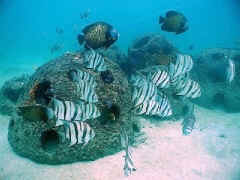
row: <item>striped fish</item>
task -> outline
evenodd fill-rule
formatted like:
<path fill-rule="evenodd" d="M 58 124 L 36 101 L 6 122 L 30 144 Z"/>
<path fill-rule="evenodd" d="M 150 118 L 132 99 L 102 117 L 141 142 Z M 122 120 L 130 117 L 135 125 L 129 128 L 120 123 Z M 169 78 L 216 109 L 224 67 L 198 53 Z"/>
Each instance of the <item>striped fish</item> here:
<path fill-rule="evenodd" d="M 226 78 L 227 82 L 231 83 L 233 80 L 235 76 L 235 64 L 233 60 L 232 59 L 228 59 L 228 65 L 226 73 Z"/>
<path fill-rule="evenodd" d="M 79 93 L 81 99 L 90 103 L 94 103 L 98 102 L 98 97 L 96 93 L 94 88 L 94 84 L 90 84 L 89 82 L 81 80 L 79 80 L 79 82 L 77 84 L 77 93 Z"/>
<path fill-rule="evenodd" d="M 78 70 L 79 69 L 72 69 L 74 70 L 70 70 L 69 73 L 69 77 L 73 82 L 77 82 L 84 81 L 88 82 L 92 87 L 96 87 L 97 84 L 96 83 L 93 76 L 90 73 Z"/>
<path fill-rule="evenodd" d="M 145 84 L 147 82 L 146 78 L 142 75 L 135 74 L 131 76 L 130 81 L 132 85 L 138 87 L 142 87 L 144 82 Z"/>
<path fill-rule="evenodd" d="M 106 69 L 107 69 L 105 64 L 104 63 L 104 58 L 100 54 L 96 52 L 92 49 L 89 49 L 91 50 L 85 52 L 84 57 L 84 63 L 87 63 L 86 68 L 93 69 L 96 71 L 100 72 L 102 71 L 106 71 Z"/>
<path fill-rule="evenodd" d="M 136 171 L 136 169 L 133 162 L 132 158 L 131 149 L 130 149 L 128 136 L 125 129 L 123 128 L 121 128 L 120 131 L 120 138 L 122 149 L 123 147 L 125 151 L 124 160 L 124 168 L 123 168 L 125 176 L 129 176 L 132 172 L 132 171 Z"/>
<path fill-rule="evenodd" d="M 77 144 L 83 144 L 84 147 L 89 141 L 95 137 L 95 133 L 93 129 L 86 123 L 78 121 L 74 121 L 72 122 L 64 123 L 65 134 L 65 138 L 70 142 L 69 146 L 71 146 Z"/>
<path fill-rule="evenodd" d="M 61 101 L 54 98 L 53 100 L 52 98 L 51 105 L 52 107 L 55 115 L 57 119 L 56 123 L 56 127 L 57 126 L 63 125 L 63 121 L 84 121 L 88 119 L 94 119 L 100 116 L 101 114 L 96 105 L 92 104 L 86 104 L 81 102 L 77 103 L 74 103 L 70 101 Z"/>
<path fill-rule="evenodd" d="M 179 54 L 177 56 L 176 62 L 175 64 L 171 63 L 170 64 L 169 69 L 169 73 L 172 79 L 174 79 L 179 76 L 188 72 L 191 71 L 191 70 L 193 66 L 193 61 L 191 57 L 192 56 Z"/>
<path fill-rule="evenodd" d="M 176 95 L 184 96 L 187 97 L 192 98 L 196 98 L 201 96 L 201 92 L 200 85 L 196 82 L 190 79 L 182 79 L 177 83 L 176 88 L 177 93 Z"/>
<path fill-rule="evenodd" d="M 133 96 L 132 95 L 132 100 L 135 106 L 139 106 L 139 105 L 156 97 L 157 93 L 157 87 L 153 84 L 149 82 L 145 81 L 141 81 L 143 82 L 136 87 L 134 87 Z"/>
<path fill-rule="evenodd" d="M 196 120 L 194 113 L 194 106 L 193 104 L 189 104 L 186 108 L 186 113 L 185 111 L 184 119 L 182 123 L 183 127 L 182 126 L 182 131 L 184 135 L 189 135 L 192 131 L 194 128 L 194 127 Z"/>
<path fill-rule="evenodd" d="M 170 81 L 170 77 L 166 71 L 160 70 L 156 72 L 155 71 L 152 75 L 151 73 L 148 78 L 150 79 L 152 83 L 156 85 L 157 87 L 162 88 L 168 88 L 169 86 Z"/>
<path fill-rule="evenodd" d="M 163 95 L 159 96 L 159 95 L 154 99 L 150 99 L 152 100 L 147 101 L 140 105 L 141 106 L 136 107 L 136 113 L 140 115 L 142 114 L 149 115 L 154 115 L 162 117 L 166 117 L 172 115 L 172 110 L 169 102 L 166 95 Z"/>

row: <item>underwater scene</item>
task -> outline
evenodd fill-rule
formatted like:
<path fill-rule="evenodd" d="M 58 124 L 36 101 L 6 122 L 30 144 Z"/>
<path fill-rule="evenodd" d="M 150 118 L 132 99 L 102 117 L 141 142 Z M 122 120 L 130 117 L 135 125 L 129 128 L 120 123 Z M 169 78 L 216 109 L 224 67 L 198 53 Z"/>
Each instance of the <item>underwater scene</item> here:
<path fill-rule="evenodd" d="M 159 0 L 139 1 L 135 0 L 109 1 L 81 1 L 77 0 L 61 1 L 0 0 L 0 128 L 0 180 L 125 180 L 240 180 L 240 22 L 240 0 Z"/>

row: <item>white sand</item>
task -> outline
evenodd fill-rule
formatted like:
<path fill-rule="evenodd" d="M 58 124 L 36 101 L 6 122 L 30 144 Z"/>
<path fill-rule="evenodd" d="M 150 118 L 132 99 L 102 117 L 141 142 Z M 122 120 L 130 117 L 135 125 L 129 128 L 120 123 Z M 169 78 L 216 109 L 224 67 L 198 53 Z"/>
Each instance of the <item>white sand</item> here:
<path fill-rule="evenodd" d="M 240 119 L 240 114 L 228 114 L 221 112 L 211 111 L 197 106 L 196 115 L 198 120 L 197 127 L 190 136 L 182 136 L 180 122 L 168 122 L 154 123 L 141 118 L 146 134 L 147 139 L 144 143 L 133 149 L 133 158 L 137 170 L 130 176 L 126 178 L 123 174 L 123 159 L 122 161 L 123 152 L 88 163 L 78 163 L 56 166 L 43 165 L 37 164 L 27 159 L 20 157 L 12 152 L 7 140 L 7 128 L 9 117 L 0 117 L 0 180 L 119 180 L 123 179 L 136 180 L 222 180 L 240 180 Z M 218 137 L 223 134 L 226 137 Z"/>

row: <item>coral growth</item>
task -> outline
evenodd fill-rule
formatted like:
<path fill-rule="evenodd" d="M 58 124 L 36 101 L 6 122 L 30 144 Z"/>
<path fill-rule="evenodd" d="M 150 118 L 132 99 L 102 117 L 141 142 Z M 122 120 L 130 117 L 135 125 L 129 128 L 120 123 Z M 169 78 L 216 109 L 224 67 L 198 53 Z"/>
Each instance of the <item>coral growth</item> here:
<path fill-rule="evenodd" d="M 48 105 L 50 101 L 52 96 L 53 96 L 51 88 L 51 82 L 46 80 L 44 80 L 40 82 L 36 81 L 33 87 L 30 89 L 29 94 L 30 98 L 30 102 L 34 102 L 38 104 L 41 104 Z"/>

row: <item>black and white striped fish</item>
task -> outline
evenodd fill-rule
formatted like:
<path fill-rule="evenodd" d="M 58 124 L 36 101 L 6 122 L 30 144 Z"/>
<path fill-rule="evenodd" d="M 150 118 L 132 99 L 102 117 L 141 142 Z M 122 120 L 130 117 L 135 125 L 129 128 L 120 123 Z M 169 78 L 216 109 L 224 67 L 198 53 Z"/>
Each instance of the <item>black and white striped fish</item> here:
<path fill-rule="evenodd" d="M 88 119 L 94 119 L 100 116 L 101 114 L 96 105 L 92 104 L 86 104 L 81 102 L 77 103 L 74 103 L 70 101 L 61 101 L 54 98 L 53 100 L 52 98 L 51 105 L 52 107 L 57 120 L 56 122 L 56 126 L 63 125 L 63 121 L 84 121 Z"/>
<path fill-rule="evenodd" d="M 192 104 L 190 104 L 185 107 L 184 118 L 182 123 L 183 127 L 182 126 L 182 131 L 184 135 L 189 135 L 192 131 L 194 128 L 194 127 L 196 120 L 194 113 L 194 104 L 190 103 Z"/>
<path fill-rule="evenodd" d="M 72 121 L 74 122 L 70 122 L 64 123 L 65 134 L 65 138 L 70 142 L 69 146 L 71 146 L 77 144 L 83 144 L 84 147 L 89 141 L 95 137 L 95 133 L 94 131 L 87 123 L 78 121 Z"/>
<path fill-rule="evenodd" d="M 235 76 L 235 64 L 233 60 L 229 58 L 228 61 L 228 65 L 226 73 L 226 78 L 227 82 L 231 83 L 233 80 Z"/>
<path fill-rule="evenodd" d="M 149 82 L 145 81 L 142 81 L 140 85 L 139 83 L 138 86 L 134 87 L 134 89 L 133 93 L 132 100 L 135 106 L 139 106 L 139 105 L 148 101 L 156 97 L 157 93 L 157 87 L 153 84 Z"/>
<path fill-rule="evenodd" d="M 169 69 L 169 73 L 172 79 L 174 79 L 181 75 L 182 75 L 190 71 L 191 71 L 191 70 L 193 66 L 193 61 L 191 57 L 192 56 L 179 54 L 178 53 L 177 58 L 175 64 L 171 63 L 170 64 Z"/>
<path fill-rule="evenodd" d="M 79 95 L 81 99 L 82 100 L 83 100 L 90 103 L 94 103 L 98 102 L 98 97 L 95 91 L 95 89 L 94 84 L 92 84 L 86 81 L 80 80 L 79 81 L 77 84 L 77 88 L 76 90 Z"/>
<path fill-rule="evenodd" d="M 128 136 L 125 129 L 123 128 L 121 128 L 120 135 L 121 146 L 123 147 L 125 151 L 125 155 L 123 156 L 124 158 L 124 168 L 123 168 L 125 176 L 129 176 L 132 172 L 132 171 L 136 171 L 136 169 L 133 162 L 132 157 L 131 151 L 130 149 Z"/>
<path fill-rule="evenodd" d="M 146 101 L 140 105 L 141 106 L 136 107 L 136 113 L 140 115 L 142 114 L 149 115 L 154 115 L 162 117 L 167 117 L 172 115 L 172 110 L 169 102 L 167 98 L 167 96 L 162 94 L 161 96 L 159 95 L 154 99 L 152 99 L 148 101 Z"/>
<path fill-rule="evenodd" d="M 73 69 L 69 71 L 69 78 L 74 82 L 80 82 L 81 80 L 84 81 L 88 82 L 88 83 L 94 87 L 96 87 L 97 84 L 96 83 L 94 79 L 93 75 L 90 74 L 90 73 L 76 69 Z"/>
<path fill-rule="evenodd" d="M 169 86 L 170 81 L 170 77 L 167 72 L 162 70 L 157 70 L 159 71 L 152 73 L 154 74 L 150 74 L 148 78 L 150 79 L 152 83 L 156 85 L 157 87 L 162 88 L 168 88 Z"/>
<path fill-rule="evenodd" d="M 142 87 L 142 84 L 146 82 L 147 80 L 143 75 L 137 74 L 135 74 L 131 76 L 130 81 L 132 85 L 138 87 Z"/>
<path fill-rule="evenodd" d="M 86 62 L 86 66 L 85 67 L 90 69 L 94 69 L 94 70 L 99 72 L 104 71 L 106 71 L 106 66 L 104 62 L 104 58 L 98 53 L 92 49 L 89 50 L 84 53 L 84 65 Z"/>
<path fill-rule="evenodd" d="M 182 78 L 184 79 L 179 80 L 176 86 L 176 91 L 177 91 L 176 95 L 183 96 L 191 98 L 196 98 L 201 96 L 201 90 L 200 85 L 196 82 L 190 79 L 186 79 Z"/>

